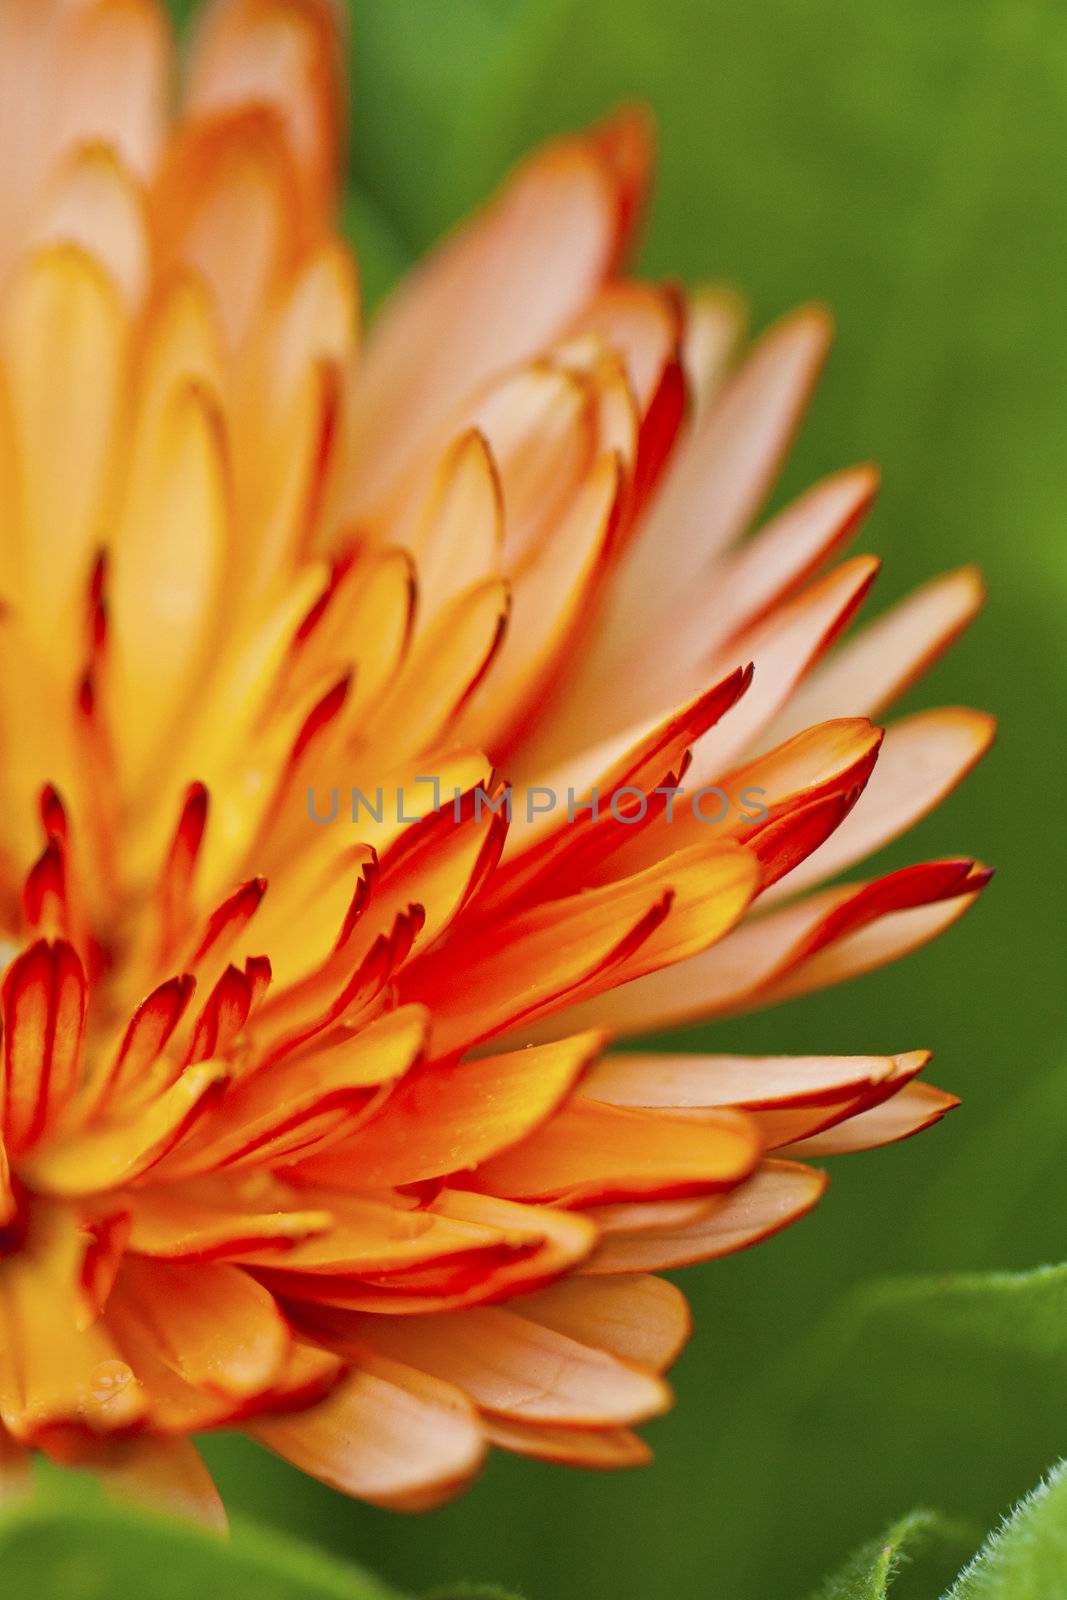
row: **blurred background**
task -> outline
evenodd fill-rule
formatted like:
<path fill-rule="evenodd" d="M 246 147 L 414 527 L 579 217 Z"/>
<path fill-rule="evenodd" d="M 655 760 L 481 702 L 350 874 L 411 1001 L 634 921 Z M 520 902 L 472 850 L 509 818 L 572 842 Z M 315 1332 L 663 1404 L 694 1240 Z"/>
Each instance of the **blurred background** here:
<path fill-rule="evenodd" d="M 1000 743 L 967 785 L 878 866 L 964 851 L 995 863 L 999 876 L 982 903 L 941 943 L 849 987 L 684 1038 L 689 1046 L 758 1053 L 934 1049 L 933 1081 L 962 1095 L 965 1108 L 919 1140 L 835 1164 L 830 1192 L 814 1217 L 753 1253 L 685 1273 L 697 1330 L 676 1374 L 677 1410 L 648 1431 L 658 1460 L 641 1474 L 601 1478 L 499 1457 L 464 1501 L 413 1522 L 350 1504 L 249 1447 L 213 1441 L 207 1449 L 231 1508 L 292 1529 L 416 1592 L 462 1579 L 498 1581 L 533 1600 L 799 1600 L 858 1543 L 916 1504 L 934 1504 L 961 1522 L 961 1550 L 944 1552 L 942 1576 L 1067 1447 L 1067 1302 L 1051 1296 L 1040 1350 L 1006 1357 L 954 1325 L 874 1298 L 861 1286 L 885 1274 L 1027 1268 L 1067 1258 L 1067 1033 L 1064 1002 L 1065 906 L 1067 522 L 1067 182 L 1067 8 L 1045 0 L 416 0 L 353 3 L 351 179 L 344 214 L 372 298 L 539 138 L 597 117 L 623 98 L 647 100 L 658 120 L 662 160 L 641 266 L 646 273 L 733 284 L 746 295 L 756 327 L 806 298 L 827 301 L 838 319 L 838 344 L 779 498 L 837 467 L 873 458 L 884 468 L 884 493 L 860 543 L 885 557 L 871 614 L 928 576 L 972 560 L 984 567 L 992 594 L 985 614 L 907 706 L 974 703 L 1001 717 Z M 941 1555 L 935 1548 L 893 1594 L 932 1594 Z M 858 1309 L 860 1332 L 838 1337 L 841 1301 Z"/>

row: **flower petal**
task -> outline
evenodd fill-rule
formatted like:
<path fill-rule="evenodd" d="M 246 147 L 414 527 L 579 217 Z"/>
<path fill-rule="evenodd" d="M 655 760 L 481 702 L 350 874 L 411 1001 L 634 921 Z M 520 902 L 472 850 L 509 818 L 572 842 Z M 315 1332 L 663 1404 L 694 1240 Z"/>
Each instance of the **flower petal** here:
<path fill-rule="evenodd" d="M 746 318 L 746 306 L 732 290 L 712 286 L 699 289 L 689 297 L 687 302 L 682 354 L 686 380 L 691 394 L 695 419 L 702 417 L 721 386 L 744 333 Z"/>
<path fill-rule="evenodd" d="M 796 599 L 782 607 L 726 649 L 729 658 L 739 655 L 754 662 L 754 686 L 735 711 L 700 743 L 694 753 L 691 783 L 714 782 L 716 776 L 760 741 L 766 746 L 765 730 L 771 720 L 861 607 L 879 570 L 876 559 L 856 556 L 813 584 Z M 808 727 L 813 719 L 806 719 L 800 726 Z"/>
<path fill-rule="evenodd" d="M 41 1138 L 72 1098 L 80 1076 L 88 990 L 86 975 L 75 950 L 63 940 L 52 944 L 42 940 L 33 944 L 13 961 L 5 973 L 1 1006 L 3 1018 L 3 1070 L 0 1103 L 3 1113 L 3 1137 L 9 1150 L 21 1152 Z"/>
<path fill-rule="evenodd" d="M 24 1164 L 27 1178 L 38 1192 L 70 1197 L 105 1192 L 140 1177 L 158 1163 L 208 1111 L 226 1083 L 229 1069 L 223 1062 L 201 1062 L 187 1068 L 166 1090 L 131 1117 L 55 1137 L 34 1151 Z"/>
<path fill-rule="evenodd" d="M 490 671 L 459 723 L 459 737 L 477 745 L 495 750 L 506 749 L 535 714 L 539 700 L 587 612 L 615 530 L 623 487 L 620 463 L 616 455 L 604 455 L 593 465 L 568 508 L 531 559 L 514 577 L 511 590 L 511 616 L 507 635 Z"/>
<path fill-rule="evenodd" d="M 473 426 L 450 446 L 438 466 L 432 486 L 407 544 L 415 556 L 418 576 L 418 623 L 420 630 L 439 614 L 445 603 L 477 583 L 498 574 L 504 531 L 504 507 L 498 473 L 484 434 Z"/>
<path fill-rule="evenodd" d="M 333 1219 L 330 1211 L 306 1208 L 299 1194 L 279 1186 L 280 1192 L 267 1197 L 278 1202 L 278 1209 L 255 1209 L 253 1196 L 242 1202 L 239 1184 L 232 1199 L 200 1193 L 196 1187 L 176 1184 L 138 1190 L 131 1195 L 130 1251 L 166 1261 L 236 1259 L 253 1252 L 274 1248 L 280 1257 L 296 1243 L 329 1230 Z"/>
<path fill-rule="evenodd" d="M 81 1278 L 87 1242 L 75 1210 L 39 1202 L 32 1210 L 30 1229 L 21 1249 L 6 1258 L 0 1283 L 0 1422 L 17 1441 L 58 1455 L 77 1454 L 97 1435 L 137 1429 L 149 1408 L 146 1391 L 129 1366 L 119 1359 L 120 1352 L 102 1319 L 87 1322 Z"/>
<path fill-rule="evenodd" d="M 675 1362 L 691 1332 L 691 1318 L 685 1296 L 671 1283 L 658 1277 L 640 1276 L 600 1277 L 594 1283 L 583 1277 L 566 1277 L 541 1292 L 523 1297 L 521 1304 L 522 1317 L 534 1320 L 585 1345 L 607 1350 L 619 1357 L 661 1371 Z"/>
<path fill-rule="evenodd" d="M 368 1104 L 376 1091 L 409 1070 L 425 1048 L 429 1018 L 420 1006 L 408 1006 L 387 1014 L 348 1040 L 251 1071 L 227 1093 L 208 1123 L 169 1158 L 164 1173 L 167 1180 L 248 1165 L 274 1165 L 321 1141 L 327 1131 L 341 1131 L 350 1116 Z"/>
<path fill-rule="evenodd" d="M 74 17 L 64 40 L 61 73 L 62 92 L 57 109 L 56 142 L 62 149 L 97 141 L 115 147 L 127 167 L 146 180 L 153 172 L 163 134 L 168 100 L 171 40 L 165 16 L 154 0 L 97 0 L 70 9 Z M 122 84 L 122 93 L 115 93 L 115 84 Z"/>
<path fill-rule="evenodd" d="M 616 650 L 630 640 L 676 610 L 707 571 L 712 556 L 739 537 L 767 494 L 820 370 L 831 335 L 827 316 L 820 308 L 810 307 L 793 314 L 764 334 L 740 368 L 720 392 L 677 457 L 624 567 L 609 617 L 610 641 Z M 670 571 L 663 570 L 662 551 L 671 549 Z"/>
<path fill-rule="evenodd" d="M 752 1178 L 721 1200 L 715 1208 L 696 1222 L 674 1229 L 608 1236 L 580 1271 L 592 1276 L 667 1270 L 723 1256 L 759 1243 L 806 1215 L 820 1199 L 828 1181 L 825 1173 L 786 1160 L 765 1160 Z"/>
<path fill-rule="evenodd" d="M 151 264 L 147 214 L 143 195 L 114 151 L 107 145 L 80 146 L 58 175 L 33 232 L 33 242 L 43 245 L 64 244 L 77 246 L 100 264 L 119 288 L 131 313 L 141 311 L 147 291 Z"/>
<path fill-rule="evenodd" d="M 147 1436 L 117 1441 L 93 1456 L 93 1471 L 108 1494 L 114 1499 L 195 1523 L 219 1533 L 227 1532 L 228 1522 L 224 1506 L 208 1470 L 194 1444 L 187 1438 Z"/>
<path fill-rule="evenodd" d="M 764 905 L 804 889 L 813 888 L 893 841 L 936 807 L 971 770 L 991 746 L 995 730 L 994 720 L 986 714 L 961 707 L 916 713 L 889 726 L 880 747 L 876 766 L 853 810 L 825 843 L 761 898 Z"/>
<path fill-rule="evenodd" d="M 584 1216 L 543 1206 L 527 1206 L 493 1196 L 445 1188 L 425 1210 L 408 1217 L 408 1243 L 394 1225 L 392 1242 L 379 1240 L 376 1249 L 385 1262 L 392 1250 L 395 1269 L 374 1271 L 373 1262 L 361 1262 L 344 1238 L 331 1242 L 331 1236 L 296 1247 L 294 1254 L 302 1267 L 310 1260 L 321 1260 L 321 1267 L 307 1271 L 264 1271 L 260 1274 L 284 1295 L 305 1302 L 368 1312 L 411 1315 L 500 1302 L 550 1283 L 589 1255 L 599 1234 L 595 1225 Z M 419 1236 L 432 1228 L 427 1244 Z"/>
<path fill-rule="evenodd" d="M 647 1465 L 652 1459 L 651 1450 L 640 1436 L 626 1429 L 583 1429 L 566 1426 L 556 1427 L 540 1426 L 492 1417 L 486 1419 L 486 1433 L 490 1442 L 512 1452 L 557 1464 L 604 1470 L 613 1470 Z"/>
<path fill-rule="evenodd" d="M 813 486 L 769 521 L 715 570 L 701 599 L 705 622 L 706 649 L 722 649 L 730 638 L 744 632 L 776 606 L 786 602 L 829 556 L 850 540 L 870 510 L 879 483 L 877 471 L 868 465 L 835 473 Z"/>
<path fill-rule="evenodd" d="M 708 1016 L 732 1013 L 774 1003 L 882 965 L 935 936 L 964 912 L 987 881 L 989 873 L 966 860 L 924 863 L 861 885 L 826 890 L 787 907 L 747 920 L 717 945 L 685 963 L 648 976 L 600 1001 L 601 1018 L 618 1033 L 635 1034 Z"/>
<path fill-rule="evenodd" d="M 874 1148 L 910 1137 L 941 1120 L 944 1115 L 961 1104 L 957 1098 L 924 1083 L 909 1083 L 891 1098 L 872 1109 L 840 1122 L 828 1130 L 783 1147 L 782 1153 L 791 1156 L 819 1159 L 823 1157 Z"/>
<path fill-rule="evenodd" d="M 838 1126 L 897 1096 L 912 1079 L 925 1068 L 931 1058 L 930 1052 L 919 1050 L 905 1053 L 892 1058 L 889 1072 L 882 1080 L 854 1089 L 845 1089 L 815 1105 L 772 1106 L 751 1112 L 767 1150 L 795 1149 L 798 1142 Z"/>
<path fill-rule="evenodd" d="M 340 9 L 326 0 L 226 0 L 209 7 L 196 37 L 185 101 L 186 116 L 199 118 L 254 105 L 268 105 L 282 115 L 288 143 L 314 205 L 324 213 L 333 200 L 339 174 L 344 114 L 343 106 Z"/>
<path fill-rule="evenodd" d="M 7 292 L 0 355 L 6 375 L 19 473 L 21 594 L 27 615 L 43 643 L 66 654 L 73 634 L 71 608 L 79 597 L 90 567 L 93 543 L 112 508 L 108 502 L 113 451 L 119 442 L 120 414 L 130 320 L 116 288 L 98 263 L 73 244 L 50 245 L 27 260 Z M 63 468 L 57 471 L 57 449 Z"/>
<path fill-rule="evenodd" d="M 452 724 L 487 673 L 505 637 L 510 610 L 510 592 L 503 578 L 490 578 L 452 597 L 418 641 L 402 670 L 360 727 L 360 738 L 375 750 L 376 759 L 389 766 L 417 757 L 420 752 L 445 743 Z"/>
<path fill-rule="evenodd" d="M 732 1111 L 710 1112 L 694 1121 L 614 1107 L 573 1096 L 551 1119 L 522 1144 L 482 1164 L 475 1175 L 479 1189 L 508 1198 L 580 1206 L 620 1200 L 701 1194 L 741 1182 L 759 1159 L 759 1144 L 749 1121 Z"/>
<path fill-rule="evenodd" d="M 364 506 L 378 500 L 453 407 L 486 378 L 536 354 L 564 330 L 607 276 L 617 247 L 618 225 L 613 180 L 590 140 L 578 138 L 552 143 L 521 166 L 495 201 L 438 248 L 399 288 L 383 308 L 369 338 L 355 396 L 359 461 L 359 502 Z"/>
<path fill-rule="evenodd" d="M 240 1401 L 270 1389 L 282 1372 L 290 1352 L 292 1334 L 273 1297 L 242 1268 L 223 1263 L 173 1264 L 130 1255 L 123 1263 L 109 1302 L 109 1314 L 142 1328 L 163 1360 L 187 1383 Z"/>
<path fill-rule="evenodd" d="M 173 392 L 160 418 L 146 421 L 134 449 L 130 491 L 115 543 L 109 589 L 114 622 L 116 719 L 122 726 L 122 750 L 129 778 L 135 783 L 150 775 L 152 757 L 191 690 L 215 624 L 224 552 L 229 536 L 229 504 L 224 429 L 216 402 L 203 388 L 187 386 Z"/>
<path fill-rule="evenodd" d="M 542 1046 L 461 1063 L 450 1060 L 429 1064 L 410 1072 L 387 1097 L 380 1110 L 332 1152 L 302 1164 L 302 1173 L 328 1185 L 332 1174 L 358 1170 L 361 1184 L 370 1189 L 401 1185 L 462 1171 L 524 1138 L 557 1108 L 599 1049 L 603 1035 L 593 1032 Z"/>
<path fill-rule="evenodd" d="M 971 622 L 984 603 L 985 587 L 976 568 L 966 567 L 923 586 L 859 632 L 828 660 L 791 702 L 770 733 L 776 741 L 809 724 L 840 714 L 843 707 L 849 714 L 876 715 L 918 679 Z"/>
<path fill-rule="evenodd" d="M 164 167 L 154 187 L 154 211 L 163 265 L 192 271 L 207 284 L 231 349 L 239 348 L 259 322 L 273 294 L 277 293 L 294 267 L 301 244 L 310 242 L 316 230 L 290 151 L 283 117 L 271 107 L 255 104 L 186 125 L 169 145 Z M 241 237 L 241 250 L 233 249 L 233 238 Z"/>
<path fill-rule="evenodd" d="M 468 935 L 450 948 L 450 941 L 407 969 L 400 982 L 400 997 L 417 994 L 435 1015 L 435 1051 L 445 1055 L 465 1050 L 477 1042 L 553 1007 L 585 980 L 614 969 L 649 938 L 670 910 L 672 892 L 660 870 L 603 889 L 540 905 L 487 927 L 474 922 Z M 463 973 L 461 988 L 456 983 L 457 969 Z"/>
<path fill-rule="evenodd" d="M 943 933 L 968 910 L 991 879 L 991 870 L 971 863 L 971 870 L 954 889 L 948 885 L 939 893 L 935 887 L 928 902 L 910 903 L 911 895 L 905 895 L 899 906 L 887 905 L 872 919 L 854 931 L 842 931 L 824 946 L 790 966 L 781 979 L 763 991 L 760 1004 L 768 1005 L 851 979 L 902 957 Z"/>
<path fill-rule="evenodd" d="M 758 1057 L 624 1053 L 601 1057 L 584 1082 L 589 1097 L 622 1106 L 671 1109 L 731 1106 L 751 1110 L 800 1105 L 817 1106 L 848 1093 L 856 1095 L 889 1079 L 898 1059 L 892 1056 Z"/>
<path fill-rule="evenodd" d="M 262 1419 L 247 1426 L 251 1436 L 302 1470 L 341 1491 L 394 1510 L 422 1510 L 441 1503 L 465 1486 L 478 1470 L 485 1451 L 485 1437 L 472 1406 L 455 1387 L 369 1352 L 327 1399 L 310 1410 L 294 1416 Z"/>
<path fill-rule="evenodd" d="M 486 1307 L 432 1317 L 360 1318 L 352 1330 L 353 1341 L 364 1339 L 380 1352 L 457 1386 L 485 1411 L 517 1421 L 578 1426 L 618 1426 L 643 1421 L 667 1409 L 671 1397 L 665 1385 L 649 1371 L 507 1309 Z"/>

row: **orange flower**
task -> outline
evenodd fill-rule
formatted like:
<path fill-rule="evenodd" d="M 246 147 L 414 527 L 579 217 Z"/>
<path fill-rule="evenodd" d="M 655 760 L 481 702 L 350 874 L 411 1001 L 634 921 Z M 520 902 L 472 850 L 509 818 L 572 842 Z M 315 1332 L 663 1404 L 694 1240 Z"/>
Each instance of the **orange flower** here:
<path fill-rule="evenodd" d="M 768 1059 L 601 1053 L 605 1041 L 810 993 L 906 953 L 956 920 L 987 877 L 968 860 L 927 862 L 857 886 L 824 884 L 932 808 L 988 746 L 989 719 L 957 708 L 870 725 L 973 616 L 981 586 L 970 570 L 937 581 L 832 652 L 876 574 L 868 557 L 829 565 L 872 501 L 875 474 L 865 467 L 831 476 L 745 539 L 808 398 L 829 337 L 825 314 L 807 308 L 771 329 L 735 366 L 736 305 L 618 276 L 649 164 L 648 131 L 636 112 L 547 147 L 397 290 L 359 351 L 356 269 L 332 228 L 342 126 L 337 25 L 329 0 L 228 0 L 201 28 L 177 123 L 165 125 L 172 47 L 152 0 L 7 0 L 0 13 L 0 393 L 3 1021 L 0 1217 L 0 1465 L 16 1484 L 33 1450 L 92 1467 L 116 1487 L 221 1515 L 189 1434 L 236 1425 L 325 1481 L 390 1507 L 426 1506 L 468 1481 L 490 1442 L 534 1456 L 607 1467 L 645 1459 L 631 1426 L 668 1404 L 662 1373 L 687 1335 L 684 1300 L 652 1272 L 749 1246 L 808 1211 L 825 1178 L 800 1160 L 892 1141 L 936 1121 L 954 1101 L 915 1080 L 927 1056 Z"/>

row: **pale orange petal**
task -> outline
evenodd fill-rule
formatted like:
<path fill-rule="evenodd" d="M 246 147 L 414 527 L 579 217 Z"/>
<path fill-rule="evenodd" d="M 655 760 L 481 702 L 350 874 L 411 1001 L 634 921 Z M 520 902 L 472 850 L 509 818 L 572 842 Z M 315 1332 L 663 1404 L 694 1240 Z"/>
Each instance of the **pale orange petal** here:
<path fill-rule="evenodd" d="M 897 698 L 933 663 L 974 618 L 984 602 L 985 590 L 979 571 L 971 566 L 926 584 L 865 628 L 833 655 L 790 704 L 771 732 L 777 741 L 807 724 L 847 712 L 873 716 Z"/>
<path fill-rule="evenodd" d="M 763 897 L 763 904 L 818 885 L 890 843 L 935 808 L 970 771 L 989 749 L 995 732 L 995 720 L 983 713 L 961 707 L 917 713 L 888 726 L 874 770 L 852 812 L 826 842 Z"/>
<path fill-rule="evenodd" d="M 805 1158 L 818 1158 L 873 1148 L 907 1138 L 940 1121 L 945 1114 L 961 1104 L 956 1097 L 923 1083 L 909 1083 L 891 1098 L 876 1107 L 836 1124 L 833 1128 L 783 1148 L 783 1154 Z"/>
<path fill-rule="evenodd" d="M 585 1081 L 586 1094 L 613 1104 L 650 1108 L 701 1108 L 730 1105 L 754 1111 L 784 1105 L 818 1105 L 848 1092 L 859 1093 L 888 1079 L 894 1071 L 895 1056 L 758 1057 L 687 1055 L 648 1055 L 634 1052 L 607 1056 L 598 1061 Z"/>
<path fill-rule="evenodd" d="M 746 308 L 735 292 L 713 286 L 696 291 L 687 300 L 682 357 L 696 417 L 700 417 L 706 410 L 725 377 L 745 330 Z"/>
<path fill-rule="evenodd" d="M 370 337 L 356 393 L 360 503 L 376 501 L 453 407 L 492 372 L 502 371 L 539 351 L 566 327 L 607 275 L 616 247 L 617 218 L 611 180 L 600 157 L 587 141 L 576 139 L 552 144 L 521 167 L 495 202 L 447 241 L 398 288 L 381 312 Z"/>
<path fill-rule="evenodd" d="M 686 1299 L 672 1283 L 656 1277 L 640 1276 L 599 1277 L 595 1283 L 581 1277 L 569 1277 L 536 1294 L 525 1296 L 520 1303 L 523 1317 L 539 1322 L 588 1346 L 608 1350 L 622 1358 L 661 1370 L 673 1364 L 690 1335 L 691 1320 Z"/>
<path fill-rule="evenodd" d="M 189 1521 L 221 1533 L 227 1532 L 228 1522 L 224 1506 L 208 1470 L 194 1444 L 188 1439 L 144 1436 L 114 1443 L 93 1457 L 93 1470 L 108 1494 L 116 1500 Z"/>
<path fill-rule="evenodd" d="M 249 1425 L 251 1435 L 302 1470 L 344 1492 L 396 1510 L 421 1510 L 442 1502 L 461 1489 L 476 1474 L 485 1451 L 485 1437 L 470 1403 L 452 1386 L 398 1363 L 368 1353 L 361 1364 L 319 1405 L 297 1416 L 264 1419 Z"/>
<path fill-rule="evenodd" d="M 109 1314 L 141 1326 L 162 1358 L 189 1384 L 241 1400 L 270 1389 L 281 1374 L 290 1352 L 290 1328 L 271 1295 L 243 1269 L 225 1263 L 176 1265 L 128 1255 L 119 1274 L 109 1305 Z"/>
<path fill-rule="evenodd" d="M 329 0 L 221 0 L 208 8 L 196 36 L 186 96 L 186 115 L 200 117 L 252 105 L 269 105 L 283 117 L 287 139 L 307 189 L 323 212 L 332 200 L 339 173 L 344 116 L 342 85 L 342 22 L 340 8 Z"/>
<path fill-rule="evenodd" d="M 620 1426 L 642 1421 L 662 1412 L 671 1403 L 668 1389 L 653 1373 L 508 1309 L 479 1308 L 427 1317 L 360 1318 L 351 1332 L 354 1342 L 364 1339 L 380 1352 L 457 1386 L 485 1411 L 517 1421 L 578 1426 Z"/>
<path fill-rule="evenodd" d="M 609 1236 L 580 1271 L 593 1275 L 665 1270 L 716 1258 L 749 1247 L 769 1237 L 810 1212 L 827 1186 L 825 1173 L 783 1160 L 766 1160 L 754 1176 L 719 1203 L 707 1216 L 685 1227 Z"/>
<path fill-rule="evenodd" d="M 761 339 L 712 404 L 673 467 L 629 557 L 611 612 L 610 628 L 616 640 L 637 628 L 647 631 L 652 597 L 657 621 L 685 599 L 691 584 L 703 577 L 713 556 L 742 533 L 769 490 L 823 361 L 831 332 L 825 312 L 809 307 L 782 321 Z M 661 552 L 670 544 L 669 571 L 664 568 Z"/>
<path fill-rule="evenodd" d="M 486 1418 L 486 1435 L 490 1442 L 512 1452 L 558 1464 L 597 1470 L 615 1470 L 647 1465 L 652 1459 L 651 1450 L 640 1436 L 626 1429 L 582 1429 L 570 1427 L 547 1427 L 494 1418 Z"/>
<path fill-rule="evenodd" d="M 636 1033 L 699 1018 L 769 1004 L 880 966 L 928 940 L 963 914 L 989 876 L 965 860 L 929 863 L 893 873 L 869 884 L 826 890 L 758 918 L 750 918 L 719 944 L 680 966 L 650 975 L 601 1001 L 602 1016 L 619 1032 Z"/>

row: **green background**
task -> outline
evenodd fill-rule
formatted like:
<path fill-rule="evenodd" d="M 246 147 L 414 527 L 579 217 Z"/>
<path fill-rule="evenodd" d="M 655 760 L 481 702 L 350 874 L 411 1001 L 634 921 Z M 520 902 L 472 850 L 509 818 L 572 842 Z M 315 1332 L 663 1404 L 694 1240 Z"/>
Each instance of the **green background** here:
<path fill-rule="evenodd" d="M 999 876 L 981 905 L 940 944 L 851 987 L 688 1037 L 690 1043 L 755 1053 L 935 1049 L 934 1081 L 963 1095 L 965 1109 L 919 1141 L 841 1163 L 817 1216 L 754 1253 L 684 1274 L 698 1329 L 676 1373 L 677 1410 L 649 1431 L 659 1459 L 648 1471 L 603 1479 L 499 1457 L 464 1501 L 414 1522 L 349 1504 L 241 1444 L 213 1442 L 208 1452 L 230 1506 L 362 1562 L 413 1591 L 465 1578 L 503 1582 L 534 1600 L 798 1600 L 855 1547 L 915 1504 L 934 1504 L 964 1527 L 904 1574 L 893 1595 L 929 1595 L 1000 1514 L 1067 1449 L 1067 1292 L 1058 1275 L 989 1287 L 981 1282 L 871 1291 L 858 1287 L 883 1274 L 1025 1269 L 1067 1257 L 1064 983 L 1064 777 L 1067 453 L 1067 182 L 1067 7 L 1046 0 L 365 0 L 354 7 L 352 167 L 345 214 L 372 295 L 493 183 L 532 141 L 638 96 L 656 110 L 662 154 L 642 269 L 741 288 L 757 325 L 809 297 L 828 301 L 838 317 L 838 346 L 782 490 L 790 491 L 839 466 L 874 457 L 884 466 L 885 491 L 862 542 L 885 557 L 875 610 L 933 573 L 976 559 L 987 572 L 992 600 L 978 625 L 910 699 L 913 705 L 972 702 L 1000 715 L 1000 743 L 965 788 L 887 857 L 887 864 L 965 850 L 997 864 Z"/>

